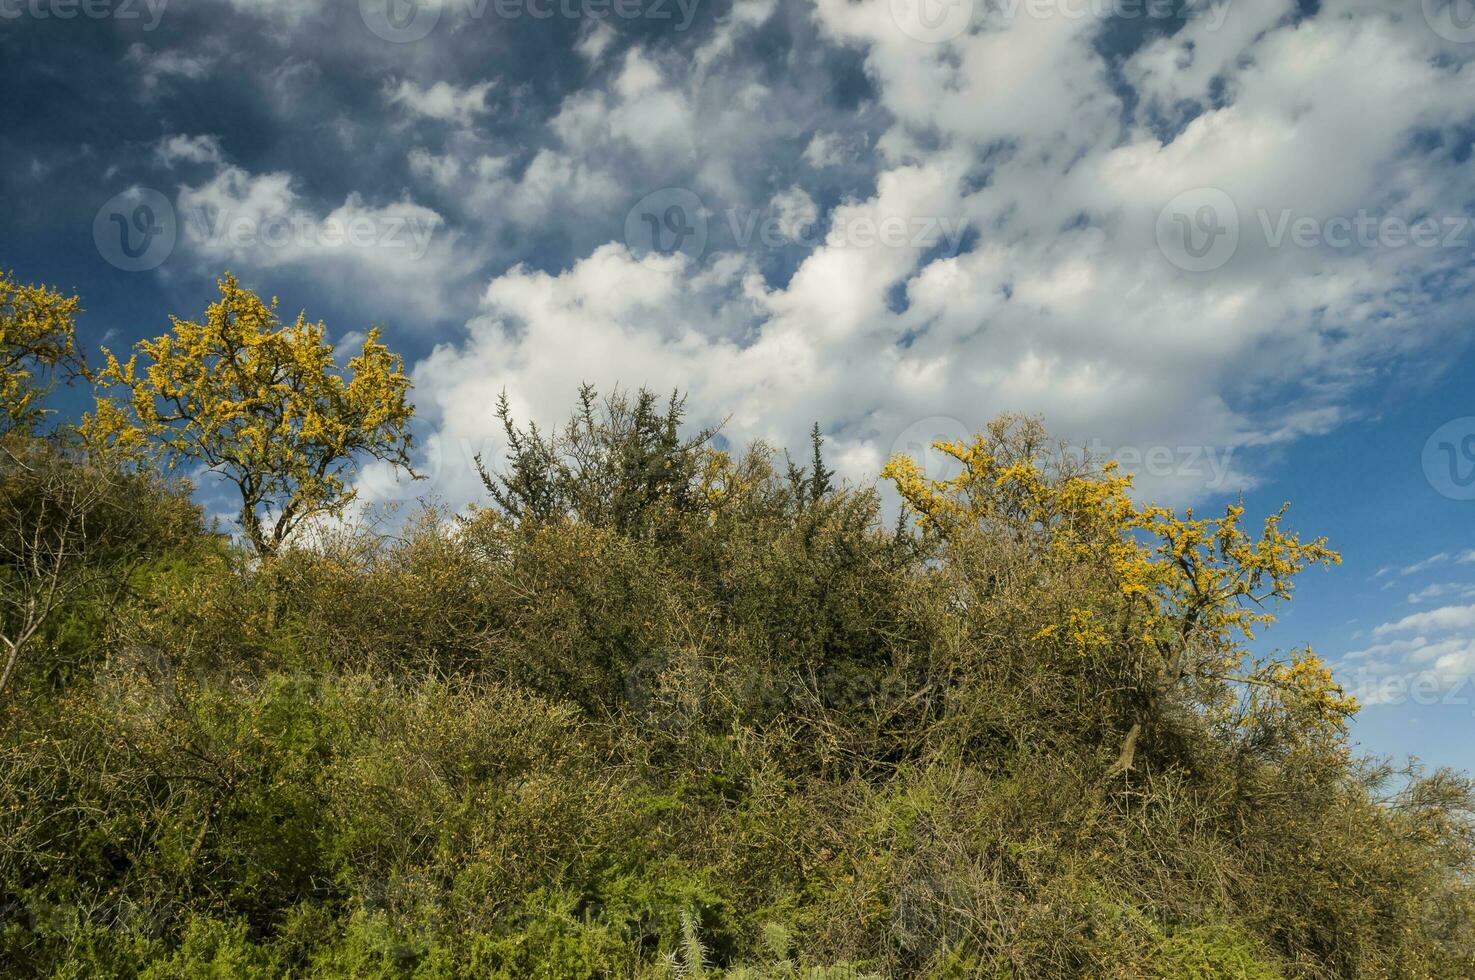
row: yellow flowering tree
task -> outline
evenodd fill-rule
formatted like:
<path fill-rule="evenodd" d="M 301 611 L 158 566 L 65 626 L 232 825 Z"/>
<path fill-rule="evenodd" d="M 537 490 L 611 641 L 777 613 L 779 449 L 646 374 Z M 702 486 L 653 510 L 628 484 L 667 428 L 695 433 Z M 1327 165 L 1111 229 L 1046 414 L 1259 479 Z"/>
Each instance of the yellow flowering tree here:
<path fill-rule="evenodd" d="M 410 472 L 408 425 L 413 412 L 402 359 L 379 342 L 379 330 L 371 330 L 361 349 L 342 369 L 336 364 L 322 322 L 310 322 L 303 313 L 287 325 L 278 320 L 275 297 L 268 305 L 228 274 L 218 282 L 221 296 L 198 322 L 171 317 L 172 332 L 137 343 L 134 354 L 124 363 L 105 348 L 99 386 L 121 389 L 125 398 L 98 397 L 96 412 L 86 417 L 81 428 L 91 445 L 131 458 L 156 457 L 166 468 L 196 463 L 224 476 L 240 490 L 242 527 L 259 556 L 272 555 L 303 521 L 315 516 L 340 513 L 355 496 L 346 481 L 357 458 L 379 459 Z"/>
<path fill-rule="evenodd" d="M 67 296 L 46 287 L 19 283 L 8 273 L 0 271 L 0 433 L 30 429 L 46 413 L 39 405 L 57 375 L 76 375 L 84 373 L 84 365 L 76 345 L 74 320 L 81 303 L 76 296 Z"/>
<path fill-rule="evenodd" d="M 1082 657 L 1112 649 L 1125 651 L 1149 690 L 1147 702 L 1187 681 L 1208 681 L 1271 688 L 1339 732 L 1358 705 L 1333 682 L 1329 668 L 1307 650 L 1289 662 L 1251 665 L 1240 641 L 1253 639 L 1255 627 L 1274 621 L 1273 604 L 1291 597 L 1295 577 L 1313 563 L 1327 566 L 1341 561 L 1323 537 L 1306 542 L 1281 526 L 1286 508 L 1266 518 L 1256 534 L 1245 529 L 1241 504 L 1228 505 L 1222 517 L 1207 519 L 1161 507 L 1136 505 L 1130 495 L 1132 481 L 1113 461 L 1100 464 L 1050 448 L 1038 420 L 1004 416 L 968 442 L 937 442 L 933 448 L 961 465 L 957 477 L 931 480 L 910 457 L 896 456 L 882 469 L 925 534 L 952 538 L 983 527 L 1025 544 L 1033 562 L 1056 569 L 1091 566 L 1094 580 L 1110 582 L 1106 601 L 1068 606 L 1036 633 L 1036 641 L 1062 643 Z M 1144 719 L 1138 719 L 1127 736 L 1117 768 L 1129 769 Z"/>

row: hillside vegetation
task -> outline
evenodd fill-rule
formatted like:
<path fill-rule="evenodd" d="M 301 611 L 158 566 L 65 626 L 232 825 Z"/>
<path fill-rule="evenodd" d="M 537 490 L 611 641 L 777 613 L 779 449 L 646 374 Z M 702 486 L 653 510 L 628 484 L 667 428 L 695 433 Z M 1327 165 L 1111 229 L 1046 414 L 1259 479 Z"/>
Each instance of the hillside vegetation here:
<path fill-rule="evenodd" d="M 289 323 L 230 278 L 207 314 L 89 373 L 71 341 L 77 301 L 0 276 L 0 352 L 7 360 L 0 488 L 0 961 L 9 976 L 549 978 L 644 977 L 1461 977 L 1475 975 L 1473 788 L 1462 774 L 1396 770 L 1352 756 L 1345 725 L 1356 707 L 1310 650 L 1257 661 L 1244 648 L 1307 569 L 1338 561 L 1328 545 L 1231 506 L 1210 519 L 1137 504 L 1115 467 L 1056 448 L 1034 419 L 1000 418 L 970 442 L 943 446 L 959 476 L 937 481 L 903 457 L 885 468 L 906 506 L 899 523 L 884 519 L 877 490 L 836 483 L 817 431 L 801 465 L 762 444 L 731 453 L 684 425 L 680 399 L 583 390 L 564 429 L 522 428 L 503 402 L 508 459 L 485 468 L 485 505 L 454 515 L 429 505 L 388 530 L 333 520 L 350 504 L 357 460 L 410 465 L 408 379 L 375 335 L 340 369 L 314 323 Z M 209 466 L 240 489 L 239 536 L 208 526 L 176 473 Z M 74 430 L 40 410 L 50 382 L 73 374 L 98 384 L 99 406 Z"/>

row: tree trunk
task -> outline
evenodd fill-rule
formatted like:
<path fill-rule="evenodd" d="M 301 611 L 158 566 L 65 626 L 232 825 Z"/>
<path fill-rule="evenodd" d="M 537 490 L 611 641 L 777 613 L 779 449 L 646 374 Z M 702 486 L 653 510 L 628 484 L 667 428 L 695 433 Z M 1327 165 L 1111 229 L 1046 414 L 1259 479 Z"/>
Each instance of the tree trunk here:
<path fill-rule="evenodd" d="M 1118 758 L 1108 771 L 1106 778 L 1113 779 L 1130 771 L 1134 765 L 1137 743 L 1142 731 L 1142 722 L 1137 722 L 1132 725 L 1122 744 Z"/>

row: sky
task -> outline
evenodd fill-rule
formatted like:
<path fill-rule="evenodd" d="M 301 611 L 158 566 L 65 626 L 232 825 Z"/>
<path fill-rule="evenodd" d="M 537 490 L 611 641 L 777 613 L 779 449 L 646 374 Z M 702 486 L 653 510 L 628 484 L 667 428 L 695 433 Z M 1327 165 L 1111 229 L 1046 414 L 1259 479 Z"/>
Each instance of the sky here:
<path fill-rule="evenodd" d="M 685 390 L 693 426 L 723 421 L 723 439 L 801 448 L 817 420 L 837 470 L 855 485 L 870 485 L 891 453 L 905 450 L 940 468 L 929 442 L 962 437 L 1003 411 L 1040 414 L 1056 437 L 1123 461 L 1143 498 L 1208 513 L 1242 496 L 1251 515 L 1292 503 L 1289 525 L 1331 539 L 1345 563 L 1308 573 L 1279 623 L 1255 643 L 1261 654 L 1313 646 L 1366 705 L 1352 731 L 1364 752 L 1474 769 L 1475 721 L 1475 303 L 1475 0 L 420 0 L 0 0 L 0 268 L 82 295 L 82 342 L 119 351 L 203 310 L 222 271 L 327 325 L 342 350 L 379 324 L 414 376 L 419 484 L 372 466 L 360 475 L 361 500 L 380 504 L 432 492 L 454 507 L 483 499 L 471 458 L 502 449 L 492 406 L 504 391 L 518 417 L 551 424 L 567 416 L 579 384 Z"/>

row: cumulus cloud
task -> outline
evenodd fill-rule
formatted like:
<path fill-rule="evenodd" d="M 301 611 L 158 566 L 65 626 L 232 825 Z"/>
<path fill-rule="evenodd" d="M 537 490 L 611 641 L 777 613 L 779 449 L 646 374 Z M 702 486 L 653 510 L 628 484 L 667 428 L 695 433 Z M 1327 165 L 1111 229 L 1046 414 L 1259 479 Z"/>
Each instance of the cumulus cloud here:
<path fill-rule="evenodd" d="M 598 63 L 617 37 L 614 30 L 606 20 L 586 20 L 581 27 L 581 36 L 574 49 L 589 63 Z"/>
<path fill-rule="evenodd" d="M 719 23 L 709 40 L 698 49 L 693 58 L 694 67 L 699 71 L 703 70 L 713 62 L 731 53 L 738 38 L 766 22 L 773 14 L 777 6 L 777 0 L 737 0 Z"/>
<path fill-rule="evenodd" d="M 852 162 L 858 154 L 858 150 L 853 139 L 848 139 L 840 133 L 823 131 L 814 133 L 807 144 L 802 157 L 804 163 L 816 169 L 821 169 L 843 165 Z"/>
<path fill-rule="evenodd" d="M 324 209 L 300 196 L 290 175 L 280 172 L 257 174 L 224 162 L 201 184 L 180 186 L 175 205 L 181 249 L 211 274 L 222 268 L 312 270 L 350 285 L 355 292 L 388 301 L 391 308 L 429 311 L 440 302 L 439 290 L 463 263 L 455 254 L 454 239 L 437 211 L 403 198 L 374 206 L 352 192 L 337 206 Z"/>
<path fill-rule="evenodd" d="M 550 126 L 568 152 L 582 155 L 597 151 L 602 144 L 617 142 L 636 149 L 644 156 L 692 153 L 697 128 L 693 120 L 693 109 L 687 97 L 667 80 L 658 63 L 639 48 L 632 48 L 627 52 L 620 69 L 608 89 L 588 89 L 565 101 Z"/>
<path fill-rule="evenodd" d="M 227 0 L 230 6 L 239 11 L 267 18 L 279 18 L 291 21 L 295 21 L 305 16 L 318 13 L 322 7 L 322 0 Z"/>
<path fill-rule="evenodd" d="M 1463 564 L 1475 563 L 1475 549 L 1468 549 L 1457 552 L 1440 552 L 1406 566 L 1386 566 L 1378 570 L 1374 577 L 1379 578 L 1391 575 L 1404 577 L 1418 574 L 1429 569 L 1450 563 Z"/>
<path fill-rule="evenodd" d="M 595 221 L 605 222 L 631 205 L 633 187 L 689 182 L 691 169 L 698 159 L 703 127 L 712 121 L 697 111 L 690 93 L 679 87 L 652 55 L 635 47 L 611 65 L 602 83 L 571 93 L 547 120 L 541 145 L 508 148 L 505 152 L 488 153 L 486 146 L 467 141 L 449 144 L 433 168 L 425 156 L 411 160 L 416 172 L 449 178 L 453 158 L 461 179 L 441 182 L 456 190 L 466 215 L 498 231 L 510 224 L 533 234 L 568 235 L 584 241 Z"/>
<path fill-rule="evenodd" d="M 1419 604 L 1433 600 L 1455 598 L 1470 598 L 1475 597 L 1475 584 L 1461 583 L 1435 583 L 1408 595 L 1407 600 L 1410 604 Z"/>
<path fill-rule="evenodd" d="M 1401 633 L 1429 631 L 1442 631 L 1475 628 L 1475 605 L 1448 606 L 1426 612 L 1411 614 L 1393 622 L 1380 625 L 1374 629 L 1373 636 L 1378 637 Z"/>
<path fill-rule="evenodd" d="M 811 196 L 801 188 L 794 186 L 775 195 L 770 204 L 780 233 L 785 238 L 792 240 L 799 240 L 807 236 L 809 227 L 818 220 L 819 214 L 817 206 Z"/>
<path fill-rule="evenodd" d="M 426 88 L 410 80 L 402 80 L 396 85 L 390 85 L 386 90 L 386 99 L 389 104 L 401 106 L 412 115 L 467 126 L 479 115 L 486 111 L 486 97 L 494 84 L 489 80 L 465 87 L 458 87 L 444 81 L 438 81 Z"/>
<path fill-rule="evenodd" d="M 141 43 L 135 43 L 127 50 L 126 61 L 140 70 L 142 91 L 147 96 L 153 95 L 162 81 L 172 78 L 198 80 L 207 76 L 216 61 L 215 55 L 209 53 L 189 52 L 173 49 L 156 51 Z"/>
<path fill-rule="evenodd" d="M 210 135 L 189 136 L 176 134 L 167 137 L 160 141 L 156 148 L 156 155 L 167 168 L 179 163 L 209 164 L 223 162 L 224 156 L 217 138 Z"/>
<path fill-rule="evenodd" d="M 1431 696 L 1448 694 L 1469 683 L 1475 675 L 1475 606 L 1450 606 L 1404 617 L 1397 621 L 1380 625 L 1372 633 L 1384 642 L 1347 654 L 1342 676 L 1360 698 L 1368 703 L 1391 703 L 1407 699 L 1416 692 L 1423 691 Z"/>
<path fill-rule="evenodd" d="M 731 433 L 799 444 L 810 421 L 819 420 L 848 475 L 867 480 L 895 447 L 916 444 L 918 425 L 950 438 L 1004 411 L 1039 412 L 1061 437 L 1172 465 L 1138 470 L 1141 493 L 1174 503 L 1254 485 L 1251 451 L 1330 431 L 1355 415 L 1353 396 L 1371 371 L 1452 331 L 1473 281 L 1466 252 L 1377 239 L 1342 248 L 1334 235 L 1290 238 L 1287 227 L 1326 229 L 1365 210 L 1381 220 L 1461 215 L 1475 192 L 1475 175 L 1453 148 L 1475 105 L 1469 54 L 1443 42 L 1418 19 L 1349 0 L 1304 15 L 1290 0 L 1194 8 L 1133 51 L 1110 52 L 1102 19 L 983 11 L 971 30 L 929 45 L 906 32 L 886 0 L 818 0 L 810 25 L 788 22 L 805 52 L 848 52 L 863 60 L 867 91 L 854 108 L 821 110 L 734 56 L 740 37 L 778 15 L 765 3 L 743 4 L 691 53 L 633 47 L 599 67 L 599 80 L 563 99 L 530 151 L 508 154 L 471 146 L 411 159 L 416 172 L 463 191 L 461 201 L 485 219 L 556 230 L 589 246 L 559 269 L 515 268 L 492 276 L 481 313 L 418 367 L 436 388 L 431 439 L 479 439 L 481 422 L 462 432 L 457 411 L 487 406 L 500 388 L 540 422 L 557 421 L 579 382 L 680 384 L 713 411 L 732 415 Z M 654 267 L 632 258 L 621 239 L 619 219 L 645 191 L 683 187 L 702 200 L 708 248 Z M 814 221 L 825 233 L 777 246 L 725 237 L 724 217 L 738 205 L 764 209 L 785 227 Z M 1233 226 L 1238 242 L 1218 264 L 1196 267 L 1175 218 L 1208 233 Z M 1204 228 L 1203 193 L 1229 206 Z M 632 307 L 602 296 L 602 289 L 646 297 Z M 1181 194 L 1197 204 L 1175 216 Z"/>
<path fill-rule="evenodd" d="M 435 155 L 423 148 L 415 148 L 409 154 L 408 161 L 412 172 L 428 179 L 433 183 L 448 187 L 454 185 L 461 173 L 462 167 L 460 159 L 453 155 Z"/>
<path fill-rule="evenodd" d="M 471 460 L 479 452 L 494 460 L 502 449 L 502 431 L 489 410 L 504 387 L 518 417 L 544 422 L 561 418 L 573 394 L 572 378 L 599 382 L 607 392 L 617 384 L 662 390 L 687 389 L 701 411 L 719 411 L 767 374 L 763 353 L 738 343 L 752 314 L 752 300 L 743 295 L 744 266 L 735 263 L 695 276 L 680 257 L 638 261 L 621 245 L 603 246 L 558 276 L 519 266 L 493 281 L 484 293 L 482 313 L 469 323 L 462 343 L 440 345 L 414 368 L 418 411 L 433 428 L 425 451 L 432 481 L 449 499 L 473 499 L 479 487 Z M 752 434 L 755 426 L 745 418 L 738 423 L 744 434 Z M 698 318 L 715 310 L 723 323 Z"/>

